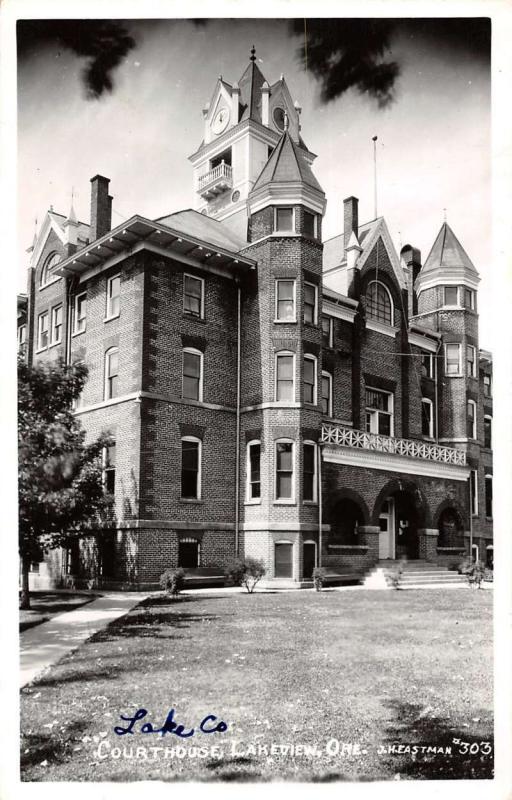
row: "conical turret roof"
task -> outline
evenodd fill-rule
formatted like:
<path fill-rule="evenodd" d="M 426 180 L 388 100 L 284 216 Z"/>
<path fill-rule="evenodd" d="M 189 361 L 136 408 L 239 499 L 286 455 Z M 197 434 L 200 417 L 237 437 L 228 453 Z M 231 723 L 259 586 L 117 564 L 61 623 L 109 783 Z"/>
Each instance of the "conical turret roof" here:
<path fill-rule="evenodd" d="M 422 277 L 436 271 L 445 272 L 455 268 L 461 268 L 478 278 L 478 273 L 475 267 L 459 241 L 448 224 L 444 222 L 438 234 L 430 252 L 420 273 Z"/>
<path fill-rule="evenodd" d="M 323 194 L 323 190 L 314 175 L 301 150 L 291 137 L 288 131 L 285 131 L 252 188 L 252 193 L 269 184 L 283 184 L 300 182 Z"/>

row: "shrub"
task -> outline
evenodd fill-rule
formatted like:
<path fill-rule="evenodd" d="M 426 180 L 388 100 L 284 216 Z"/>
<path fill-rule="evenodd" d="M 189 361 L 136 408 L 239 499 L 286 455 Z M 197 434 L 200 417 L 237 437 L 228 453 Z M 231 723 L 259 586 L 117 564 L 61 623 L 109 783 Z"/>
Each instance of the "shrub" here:
<path fill-rule="evenodd" d="M 160 584 L 161 588 L 173 597 L 177 597 L 179 593 L 183 590 L 185 583 L 185 572 L 181 567 L 176 569 L 167 569 L 160 577 Z"/>
<path fill-rule="evenodd" d="M 256 585 L 266 573 L 265 567 L 262 561 L 249 556 L 244 559 L 238 559 L 231 564 L 226 570 L 225 574 L 235 585 L 242 586 L 246 589 L 248 593 L 253 593 Z"/>
<path fill-rule="evenodd" d="M 470 586 L 477 586 L 480 590 L 481 586 L 481 583 L 485 576 L 486 570 L 485 565 L 480 561 L 476 561 L 469 566 L 464 573 L 467 575 Z"/>
<path fill-rule="evenodd" d="M 327 574 L 325 569 L 321 567 L 315 567 L 313 570 L 312 576 L 314 587 L 316 591 L 321 591 L 323 588 L 324 582 Z"/>

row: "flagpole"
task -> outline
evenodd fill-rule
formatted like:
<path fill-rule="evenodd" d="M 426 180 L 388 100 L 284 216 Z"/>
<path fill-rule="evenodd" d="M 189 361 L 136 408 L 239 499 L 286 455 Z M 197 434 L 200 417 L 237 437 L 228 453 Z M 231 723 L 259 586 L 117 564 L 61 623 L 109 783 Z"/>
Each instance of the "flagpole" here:
<path fill-rule="evenodd" d="M 377 219 L 377 170 L 376 147 L 376 143 L 378 136 L 372 137 L 373 144 L 374 166 L 374 218 Z"/>

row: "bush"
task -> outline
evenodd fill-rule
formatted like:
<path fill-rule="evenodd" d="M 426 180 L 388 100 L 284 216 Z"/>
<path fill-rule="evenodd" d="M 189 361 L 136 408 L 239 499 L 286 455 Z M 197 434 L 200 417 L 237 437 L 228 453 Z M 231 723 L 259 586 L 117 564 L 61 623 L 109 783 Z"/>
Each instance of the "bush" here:
<path fill-rule="evenodd" d="M 254 589 L 257 584 L 266 573 L 265 567 L 262 561 L 249 556 L 244 559 L 238 559 L 231 564 L 226 570 L 225 575 L 232 581 L 234 585 L 242 586 L 246 589 L 248 593 L 253 593 Z"/>
<path fill-rule="evenodd" d="M 183 589 L 185 585 L 185 572 L 181 567 L 176 569 L 167 569 L 160 577 L 160 584 L 161 588 L 173 597 L 177 597 L 178 595 Z"/>
<path fill-rule="evenodd" d="M 327 574 L 325 569 L 321 567 L 315 567 L 313 570 L 312 576 L 314 587 L 316 591 L 322 591 L 325 580 Z"/>
<path fill-rule="evenodd" d="M 470 586 L 477 586 L 480 590 L 481 586 L 481 583 L 484 578 L 486 574 L 486 568 L 482 561 L 477 561 L 473 563 L 465 570 Z"/>

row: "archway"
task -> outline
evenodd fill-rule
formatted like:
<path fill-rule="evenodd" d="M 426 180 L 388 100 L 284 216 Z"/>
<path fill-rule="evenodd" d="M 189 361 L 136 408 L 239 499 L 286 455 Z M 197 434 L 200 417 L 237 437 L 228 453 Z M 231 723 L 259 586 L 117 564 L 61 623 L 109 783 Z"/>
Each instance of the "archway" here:
<path fill-rule="evenodd" d="M 424 527 L 427 516 L 426 504 L 420 490 L 411 482 L 398 479 L 389 482 L 379 494 L 375 504 L 372 522 L 380 527 L 379 546 L 379 559 L 399 559 L 403 557 L 410 559 L 417 559 L 419 555 L 418 529 Z"/>
<path fill-rule="evenodd" d="M 355 545 L 360 544 L 359 533 L 359 527 L 365 524 L 365 517 L 364 512 L 360 504 L 353 499 L 348 497 L 342 497 L 332 506 L 329 516 L 330 525 L 331 527 L 329 539 L 329 544 L 346 545 Z"/>
<path fill-rule="evenodd" d="M 438 544 L 439 547 L 464 547 L 464 531 L 463 522 L 460 514 L 457 509 L 451 506 L 447 506 L 440 512 L 438 520 L 438 531 L 439 529 Z"/>

